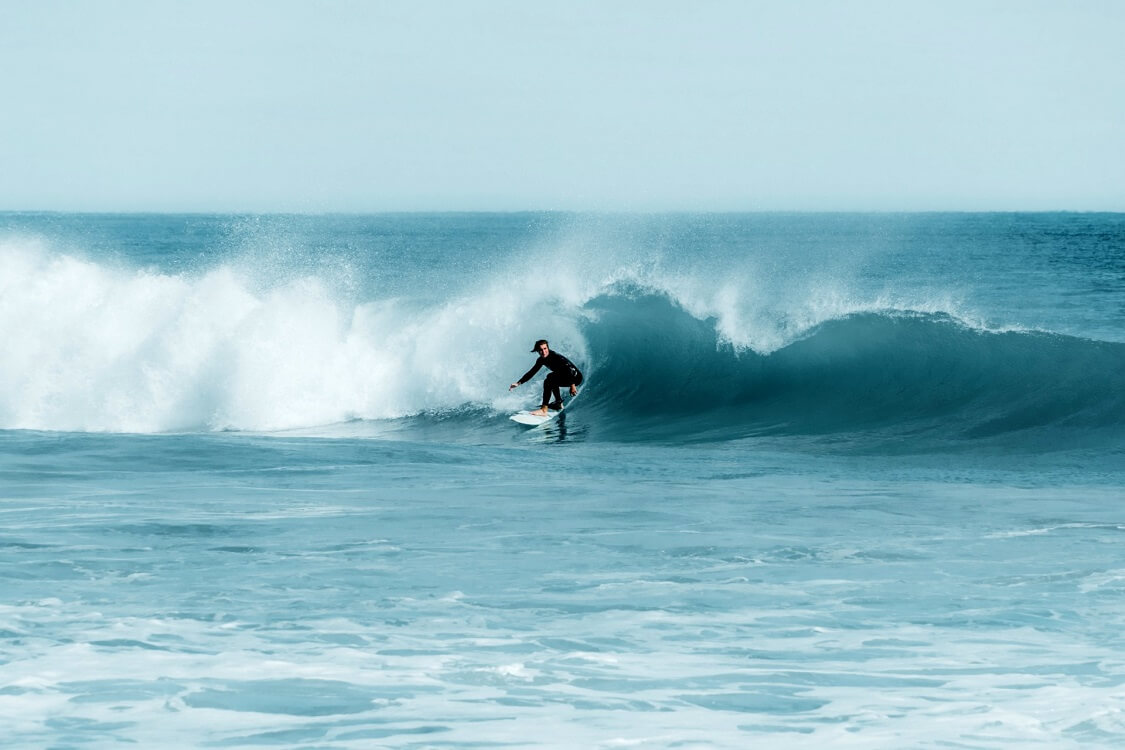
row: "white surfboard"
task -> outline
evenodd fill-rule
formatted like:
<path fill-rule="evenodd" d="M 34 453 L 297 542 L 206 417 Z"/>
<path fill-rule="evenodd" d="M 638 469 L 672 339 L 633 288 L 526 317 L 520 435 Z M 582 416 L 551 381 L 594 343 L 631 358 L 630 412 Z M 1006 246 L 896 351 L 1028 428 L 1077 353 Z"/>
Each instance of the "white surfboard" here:
<path fill-rule="evenodd" d="M 546 416 L 533 415 L 530 410 L 524 410 L 510 416 L 510 419 L 520 424 L 531 426 L 538 426 L 549 422 L 553 420 L 557 417 L 576 399 L 578 394 L 570 397 L 564 401 L 563 408 L 559 410 L 549 410 Z"/>

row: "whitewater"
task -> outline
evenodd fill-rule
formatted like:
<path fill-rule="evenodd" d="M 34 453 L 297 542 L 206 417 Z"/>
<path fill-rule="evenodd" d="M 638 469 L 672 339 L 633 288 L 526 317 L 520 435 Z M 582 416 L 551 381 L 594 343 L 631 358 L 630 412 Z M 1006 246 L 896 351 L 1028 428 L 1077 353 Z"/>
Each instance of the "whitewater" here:
<path fill-rule="evenodd" d="M 0 722 L 11 746 L 550 747 L 1116 747 L 1125 739 L 1125 661 L 1121 657 L 1125 467 L 1125 217 L 1118 214 L 440 214 L 288 216 L 0 213 L 0 512 Z M 509 393 L 541 337 L 585 370 L 584 397 L 553 425 L 527 431 L 506 418 L 537 400 L 539 380 Z"/>

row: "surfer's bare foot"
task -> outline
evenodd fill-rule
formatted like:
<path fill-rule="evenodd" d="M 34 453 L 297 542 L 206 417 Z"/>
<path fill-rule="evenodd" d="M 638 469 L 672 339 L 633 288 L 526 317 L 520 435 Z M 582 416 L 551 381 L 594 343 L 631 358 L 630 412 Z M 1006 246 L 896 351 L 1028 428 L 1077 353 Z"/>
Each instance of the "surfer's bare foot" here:
<path fill-rule="evenodd" d="M 544 406 L 539 409 L 535 411 L 530 412 L 530 416 L 547 416 L 548 412 L 547 407 Z"/>

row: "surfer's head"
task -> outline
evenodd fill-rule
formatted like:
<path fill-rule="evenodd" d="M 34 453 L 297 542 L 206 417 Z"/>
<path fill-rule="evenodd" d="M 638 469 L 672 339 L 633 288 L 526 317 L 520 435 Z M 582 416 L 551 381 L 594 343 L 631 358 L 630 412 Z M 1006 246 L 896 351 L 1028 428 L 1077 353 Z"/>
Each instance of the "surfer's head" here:
<path fill-rule="evenodd" d="M 530 352 L 539 354 L 541 356 L 546 356 L 549 352 L 549 346 L 548 341 L 544 339 L 536 341 L 532 351 Z"/>

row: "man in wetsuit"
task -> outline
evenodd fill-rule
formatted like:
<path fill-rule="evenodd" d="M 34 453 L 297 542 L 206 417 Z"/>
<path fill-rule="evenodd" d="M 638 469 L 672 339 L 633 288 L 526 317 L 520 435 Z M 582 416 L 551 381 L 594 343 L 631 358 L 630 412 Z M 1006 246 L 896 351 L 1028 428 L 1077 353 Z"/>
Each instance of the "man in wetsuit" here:
<path fill-rule="evenodd" d="M 513 389 L 533 378 L 541 367 L 545 366 L 551 371 L 546 377 L 544 383 L 542 405 L 540 409 L 530 413 L 536 416 L 546 416 L 549 409 L 560 410 L 562 406 L 560 387 L 568 385 L 572 396 L 577 395 L 577 386 L 583 382 L 583 375 L 575 365 L 559 353 L 550 351 L 547 340 L 538 340 L 531 352 L 540 354 L 534 366 L 515 383 L 511 384 L 509 390 Z"/>

